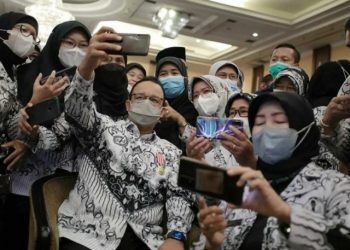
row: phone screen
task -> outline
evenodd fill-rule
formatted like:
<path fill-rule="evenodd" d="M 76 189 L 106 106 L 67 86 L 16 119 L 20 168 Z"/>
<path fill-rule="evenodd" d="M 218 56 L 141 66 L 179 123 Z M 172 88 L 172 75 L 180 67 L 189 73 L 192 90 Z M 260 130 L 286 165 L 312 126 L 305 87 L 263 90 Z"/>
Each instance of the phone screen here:
<path fill-rule="evenodd" d="M 243 187 L 237 187 L 236 183 L 239 177 L 235 176 L 228 176 L 225 169 L 212 166 L 191 158 L 187 157 L 181 157 L 180 162 L 180 166 L 178 176 L 178 185 L 186 189 L 206 195 L 210 196 L 213 198 L 226 201 L 231 202 L 237 205 L 240 205 L 242 201 L 243 191 Z"/>
<path fill-rule="evenodd" d="M 234 134 L 230 127 L 233 126 L 240 130 L 241 131 L 243 131 L 243 123 L 241 120 L 237 120 L 228 118 L 206 117 L 199 116 L 197 119 L 197 136 L 200 137 L 204 137 L 210 139 L 222 139 L 222 137 L 221 133 L 225 133 L 229 135 L 233 136 Z"/>

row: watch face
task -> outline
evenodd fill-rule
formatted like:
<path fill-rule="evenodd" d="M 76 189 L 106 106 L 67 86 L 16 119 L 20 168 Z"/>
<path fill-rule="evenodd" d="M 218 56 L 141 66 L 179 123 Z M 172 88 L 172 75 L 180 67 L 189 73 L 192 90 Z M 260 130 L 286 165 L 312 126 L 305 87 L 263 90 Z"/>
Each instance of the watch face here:
<path fill-rule="evenodd" d="M 185 234 L 183 232 L 177 231 L 172 231 L 168 233 L 167 237 L 170 238 L 176 239 L 182 241 L 186 240 L 185 239 Z"/>

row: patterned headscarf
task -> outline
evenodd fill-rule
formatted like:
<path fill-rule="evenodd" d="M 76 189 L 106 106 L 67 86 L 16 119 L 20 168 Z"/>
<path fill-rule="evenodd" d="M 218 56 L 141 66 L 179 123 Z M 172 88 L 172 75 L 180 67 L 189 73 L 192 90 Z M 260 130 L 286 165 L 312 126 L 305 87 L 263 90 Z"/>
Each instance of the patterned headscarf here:
<path fill-rule="evenodd" d="M 285 69 L 279 72 L 273 82 L 273 86 L 275 89 L 275 83 L 280 79 L 283 77 L 288 77 L 297 89 L 297 94 L 303 96 L 305 96 L 306 88 L 309 82 L 309 78 L 305 71 L 303 69 L 296 67 L 291 67 L 293 66 L 290 67 Z"/>
<path fill-rule="evenodd" d="M 219 106 L 215 114 L 216 117 L 225 117 L 225 109 L 227 102 L 229 99 L 234 93 L 228 86 L 226 82 L 222 79 L 218 77 L 211 75 L 202 75 L 204 76 L 193 77 L 189 85 L 189 98 L 192 103 L 193 95 L 193 89 L 195 84 L 200 81 L 204 81 L 207 85 L 213 89 L 213 92 L 217 94 L 219 98 L 220 102 Z"/>

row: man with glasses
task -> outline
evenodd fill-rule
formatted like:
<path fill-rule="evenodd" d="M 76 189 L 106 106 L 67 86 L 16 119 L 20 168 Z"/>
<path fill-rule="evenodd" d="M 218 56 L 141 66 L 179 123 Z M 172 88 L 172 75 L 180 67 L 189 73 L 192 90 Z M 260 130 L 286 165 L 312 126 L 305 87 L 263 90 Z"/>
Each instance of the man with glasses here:
<path fill-rule="evenodd" d="M 182 152 L 167 141 L 159 138 L 154 131 L 154 127 L 163 114 L 164 98 L 164 90 L 156 78 L 146 78 L 135 84 L 126 103 L 129 118 L 116 121 L 107 116 L 97 113 L 93 104 L 93 84 L 100 84 L 94 81 L 94 70 L 100 65 L 101 59 L 108 57 L 106 50 L 121 50 L 121 46 L 106 42 L 121 39 L 112 29 L 104 27 L 94 35 L 87 50 L 87 54 L 78 69 L 75 78 L 67 91 L 65 105 L 67 118 L 72 122 L 74 132 L 81 143 L 87 156 L 86 160 L 81 162 L 78 180 L 68 199 L 60 206 L 58 220 L 60 240 L 60 249 L 94 249 L 98 250 L 133 249 L 184 249 L 184 241 L 193 221 L 194 216 L 191 208 L 194 204 L 193 195 L 177 186 L 177 177 L 179 158 Z M 167 231 L 163 231 L 161 225 L 164 212 L 167 212 Z"/>

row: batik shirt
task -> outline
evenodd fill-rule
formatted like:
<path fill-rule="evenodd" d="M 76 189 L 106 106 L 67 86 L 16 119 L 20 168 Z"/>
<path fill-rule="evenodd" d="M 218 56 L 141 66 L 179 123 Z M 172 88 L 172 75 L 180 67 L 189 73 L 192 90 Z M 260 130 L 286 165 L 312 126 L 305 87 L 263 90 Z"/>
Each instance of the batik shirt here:
<path fill-rule="evenodd" d="M 279 229 L 280 222 L 274 217 L 268 217 L 266 226 L 263 231 L 264 234 L 261 249 L 268 250 L 277 250 L 298 249 L 331 250 L 333 248 L 329 242 L 328 233 L 339 226 L 344 226 L 350 229 L 350 178 L 339 173 L 333 170 L 325 170 L 312 163 L 310 163 L 299 173 L 281 194 L 281 198 L 291 206 L 291 214 L 290 233 L 288 239 Z M 224 201 L 221 205 L 224 210 L 226 219 L 236 226 L 225 228 L 225 239 L 220 249 L 231 250 L 239 249 L 246 236 L 252 227 L 257 216 L 256 212 L 246 209 L 230 209 Z"/>
<path fill-rule="evenodd" d="M 161 226 L 163 212 L 167 211 L 167 231 L 175 230 L 187 233 L 190 229 L 194 216 L 192 209 L 194 205 L 194 194 L 177 187 L 177 178 L 179 158 L 182 152 L 166 140 L 161 139 L 154 133 L 141 136 L 136 125 L 128 119 L 116 121 L 107 116 L 97 113 L 92 101 L 93 92 L 92 81 L 86 81 L 77 73 L 66 95 L 66 113 L 71 123 L 75 134 L 83 148 L 85 154 L 80 155 L 80 168 L 77 183 L 67 199 L 60 207 L 58 216 L 59 236 L 67 238 L 91 249 L 115 250 L 118 246 L 128 225 L 132 228 L 137 236 L 151 249 L 158 249 L 164 240 L 164 233 Z"/>

